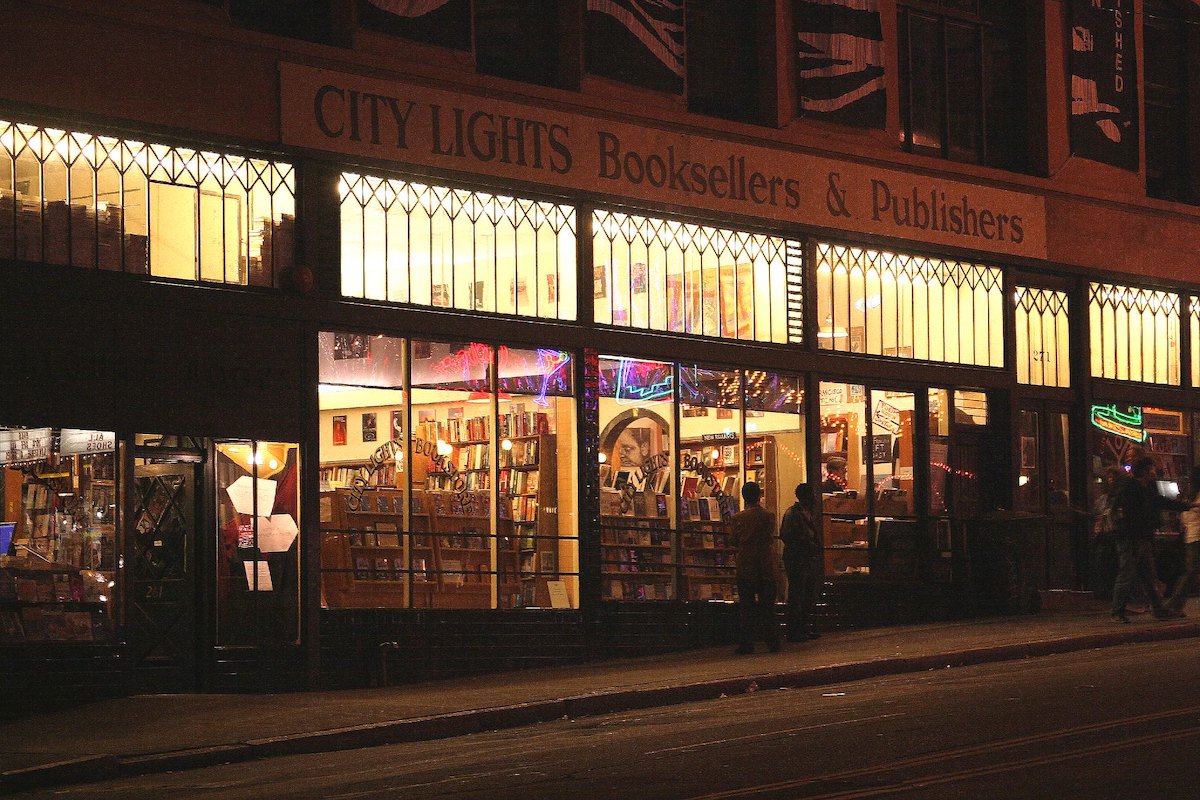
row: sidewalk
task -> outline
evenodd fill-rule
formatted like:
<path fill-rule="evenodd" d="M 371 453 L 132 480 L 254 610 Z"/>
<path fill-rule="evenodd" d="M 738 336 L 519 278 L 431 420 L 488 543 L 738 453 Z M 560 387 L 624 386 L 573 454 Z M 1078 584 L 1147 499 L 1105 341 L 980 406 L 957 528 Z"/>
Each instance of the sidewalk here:
<path fill-rule="evenodd" d="M 783 652 L 736 656 L 729 647 L 569 667 L 559 667 L 376 689 L 272 695 L 145 695 L 102 702 L 0 725 L 0 795 L 18 790 L 292 754 L 450 737 L 553 720 L 707 699 L 759 689 L 824 685 L 879 676 L 1015 659 L 1132 643 L 1200 636 L 1200 617 L 1164 622 L 1136 614 L 1131 625 L 1115 625 L 1098 605 L 1087 610 L 832 633 L 805 644 L 785 644 Z"/>

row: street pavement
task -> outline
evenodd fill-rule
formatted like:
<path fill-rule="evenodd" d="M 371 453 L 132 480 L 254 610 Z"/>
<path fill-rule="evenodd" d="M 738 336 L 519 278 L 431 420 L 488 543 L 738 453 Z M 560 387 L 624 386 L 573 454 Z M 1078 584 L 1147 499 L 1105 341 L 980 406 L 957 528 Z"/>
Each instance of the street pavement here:
<path fill-rule="evenodd" d="M 1114 625 L 1101 601 L 1068 604 L 1036 614 L 829 633 L 806 643 L 786 643 L 780 653 L 769 653 L 761 644 L 754 655 L 735 655 L 732 647 L 708 648 L 667 655 L 368 689 L 263 695 L 141 695 L 104 701 L 0 724 L 0 793 L 294 754 L 348 749 L 400 742 L 439 739 L 554 720 L 696 701 L 774 688 L 829 685 L 875 677 L 1170 639 L 1200 637 L 1200 610 L 1191 618 L 1158 622 L 1149 615 L 1131 615 L 1132 624 Z"/>

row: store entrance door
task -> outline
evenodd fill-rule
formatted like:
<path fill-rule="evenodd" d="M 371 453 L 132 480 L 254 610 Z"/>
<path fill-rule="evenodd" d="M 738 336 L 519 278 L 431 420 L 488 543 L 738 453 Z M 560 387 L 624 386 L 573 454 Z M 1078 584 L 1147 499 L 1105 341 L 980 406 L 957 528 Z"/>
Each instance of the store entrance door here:
<path fill-rule="evenodd" d="M 128 639 L 131 647 L 136 690 L 144 692 L 189 692 L 197 689 L 197 574 L 198 568 L 197 501 L 202 473 L 199 461 L 137 458 L 134 463 L 128 535 L 130 590 L 127 620 Z"/>
<path fill-rule="evenodd" d="M 1070 416 L 1067 408 L 1047 402 L 1023 401 L 1018 416 L 1019 458 L 1015 504 L 1015 509 L 1041 515 L 1046 521 L 1045 564 L 1045 583 L 1049 588 L 1072 589 L 1083 588 L 1087 578 L 1088 521 L 1083 496 L 1073 493 L 1070 478 Z"/>

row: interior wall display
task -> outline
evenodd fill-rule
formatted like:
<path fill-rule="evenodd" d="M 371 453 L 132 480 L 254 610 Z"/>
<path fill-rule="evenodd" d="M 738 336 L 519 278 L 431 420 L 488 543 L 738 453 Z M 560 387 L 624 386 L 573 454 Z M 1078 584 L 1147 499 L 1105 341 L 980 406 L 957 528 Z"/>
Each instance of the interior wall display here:
<path fill-rule="evenodd" d="M 332 443 L 337 446 L 347 445 L 347 419 L 345 415 L 337 415 L 332 418 Z"/>
<path fill-rule="evenodd" d="M 805 115 L 860 127 L 884 128 L 886 124 L 886 99 L 883 38 L 878 0 L 795 0 L 793 5 L 798 81 L 798 106 Z"/>
<path fill-rule="evenodd" d="M 1133 171 L 1139 168 L 1139 109 L 1136 64 L 1136 32 L 1133 0 L 1106 0 L 1103 4 L 1091 0 L 1070 0 L 1071 47 L 1069 66 L 1071 75 L 1070 142 L 1072 152 L 1085 158 Z"/>

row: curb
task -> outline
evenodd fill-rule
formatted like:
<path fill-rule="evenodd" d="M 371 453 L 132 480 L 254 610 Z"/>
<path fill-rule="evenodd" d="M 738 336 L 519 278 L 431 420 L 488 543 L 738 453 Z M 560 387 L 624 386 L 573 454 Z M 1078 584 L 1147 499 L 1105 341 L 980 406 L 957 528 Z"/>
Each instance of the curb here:
<path fill-rule="evenodd" d="M 430 741 L 554 721 L 707 700 L 762 690 L 812 687 L 885 676 L 1008 661 L 1113 646 L 1200 637 L 1200 621 L 1187 622 L 975 648 L 947 653 L 857 661 L 779 672 L 766 672 L 670 686 L 604 691 L 554 699 L 249 740 L 234 743 L 140 755 L 98 755 L 43 764 L 0 773 L 0 795 L 25 790 L 206 767 L 283 756 L 354 749 L 407 742 Z"/>

